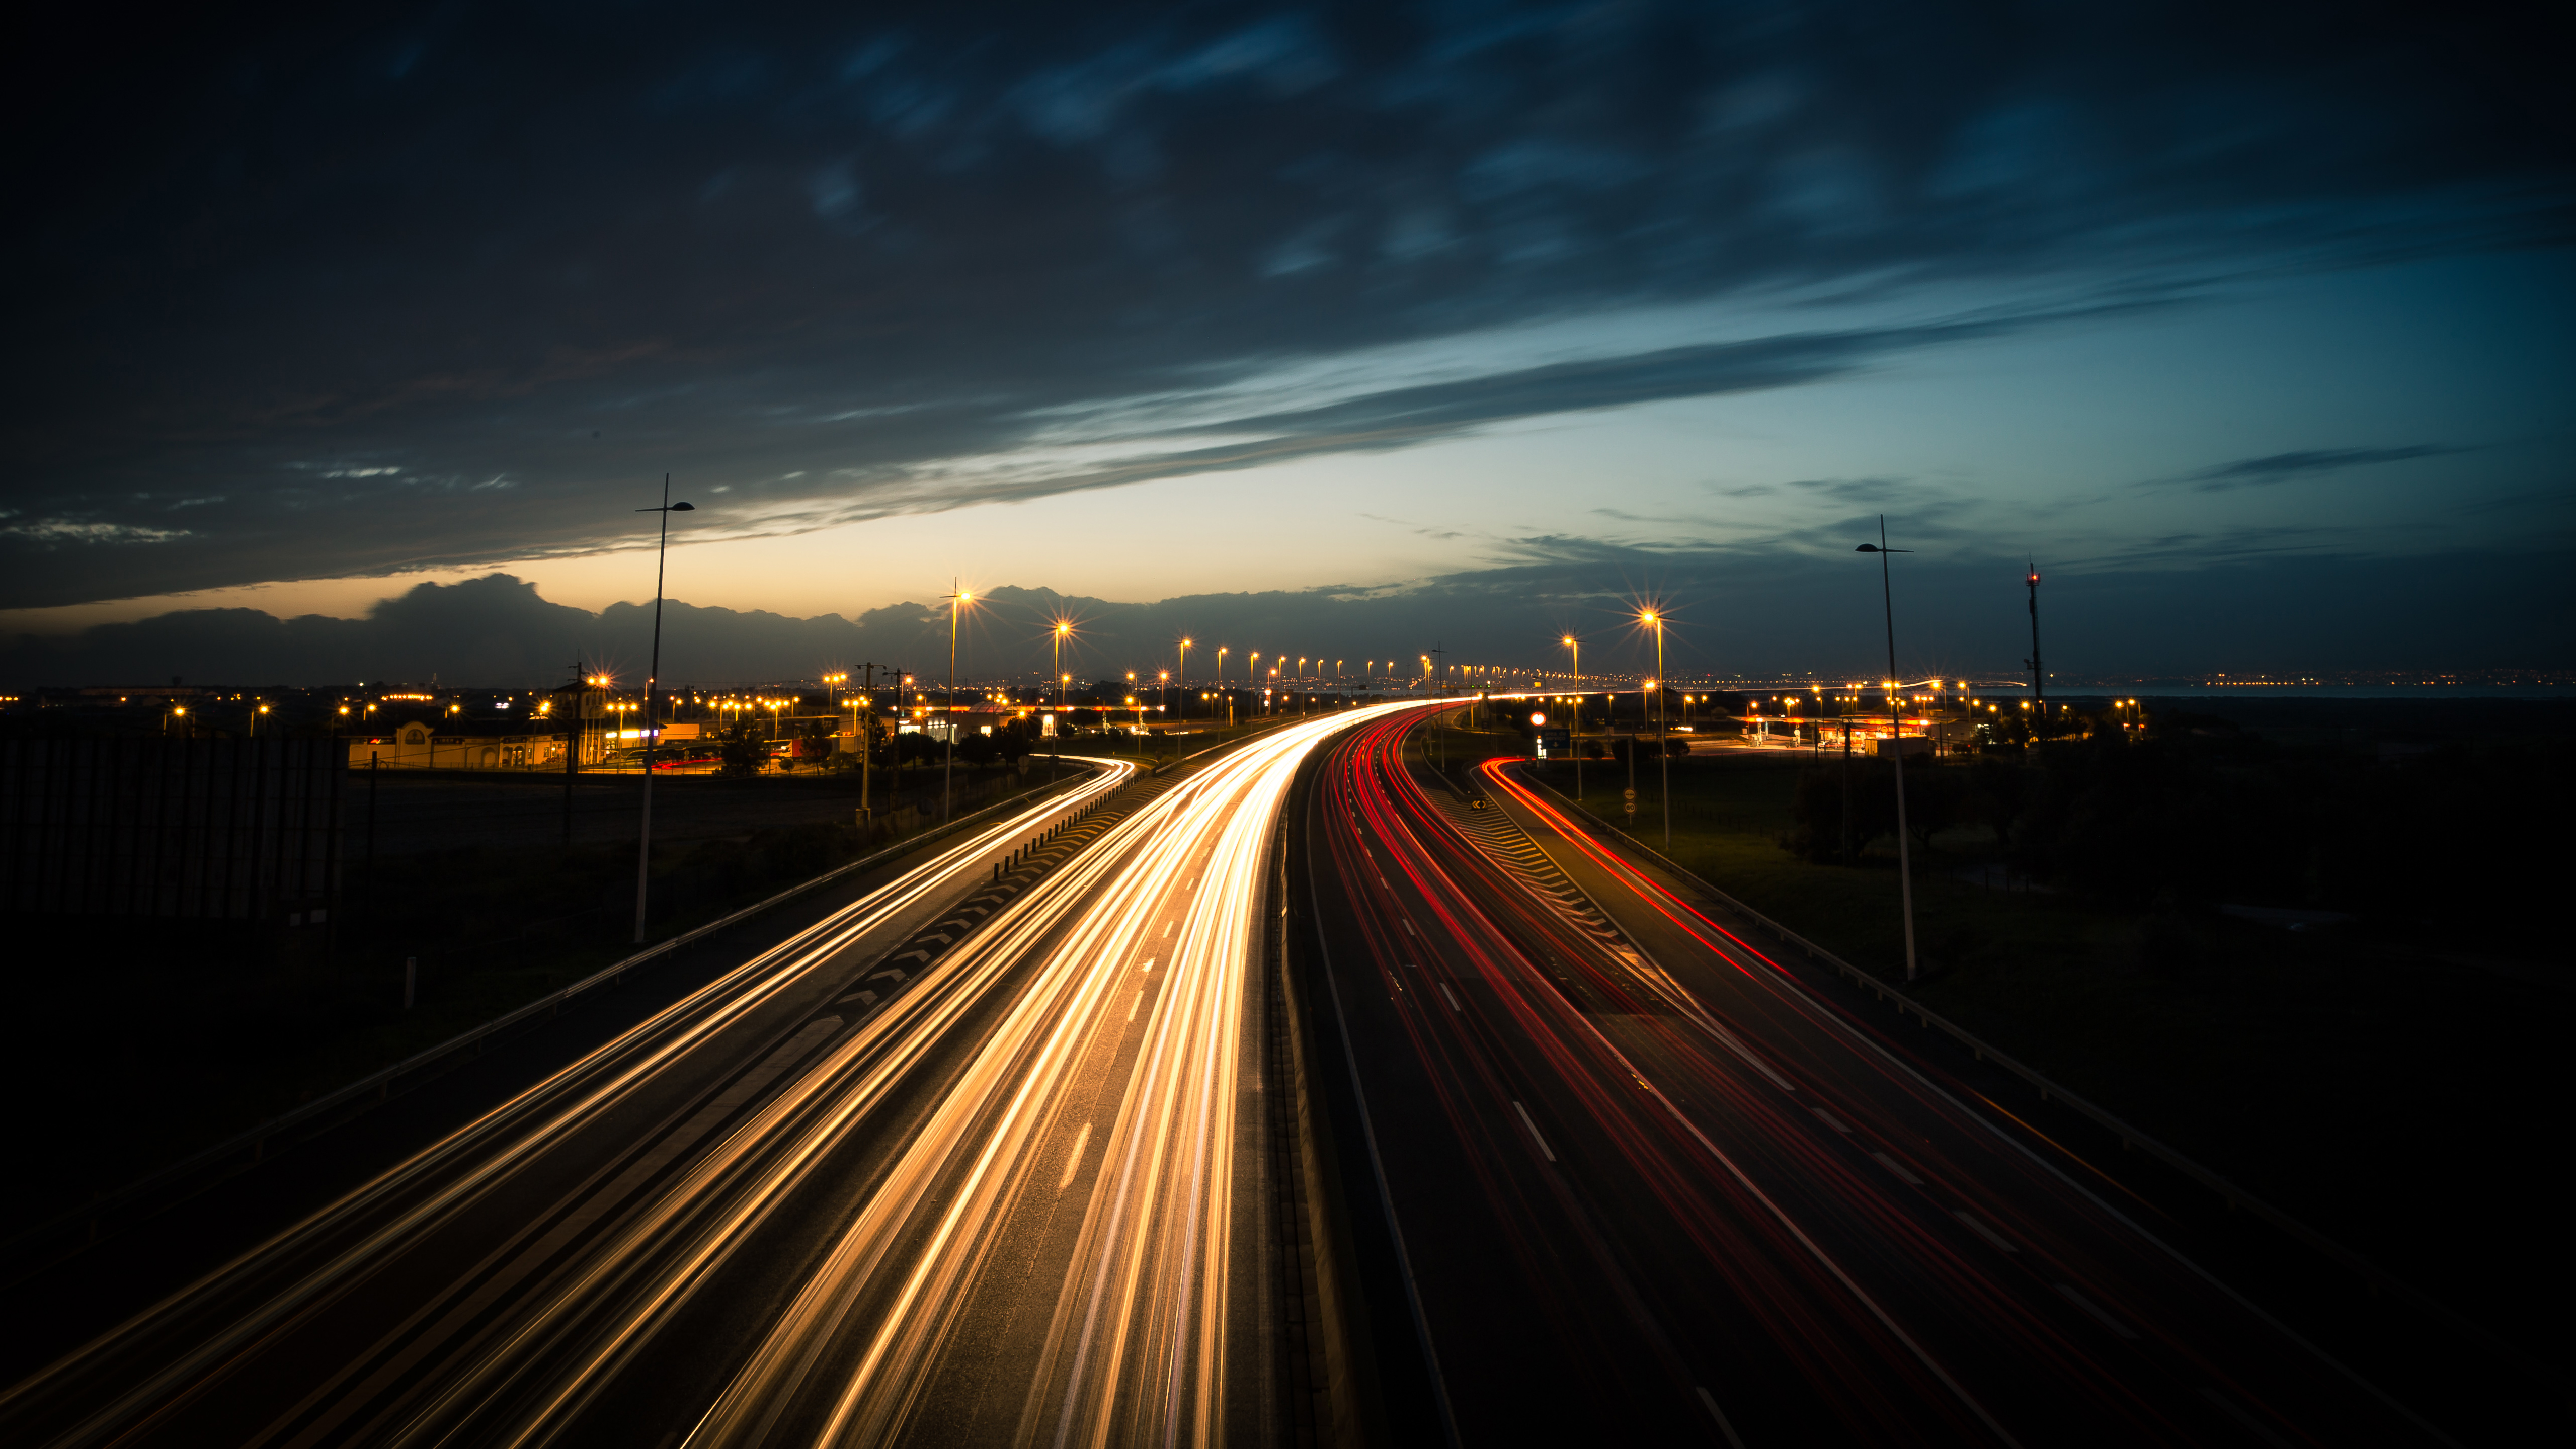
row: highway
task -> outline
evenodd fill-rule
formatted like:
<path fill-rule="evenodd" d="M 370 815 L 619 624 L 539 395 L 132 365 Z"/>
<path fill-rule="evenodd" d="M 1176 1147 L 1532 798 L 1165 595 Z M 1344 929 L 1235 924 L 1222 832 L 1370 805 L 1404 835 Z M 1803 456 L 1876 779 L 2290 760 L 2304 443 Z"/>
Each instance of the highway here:
<path fill-rule="evenodd" d="M 1309 801 L 1306 873 L 1330 1027 L 1344 1031 L 1430 1381 L 1422 1392 L 1455 1441 L 1786 1444 L 2409 1444 L 2446 1440 L 2155 1238 L 2118 1186 L 1827 1001 L 1562 817 L 1497 761 L 1481 775 L 1492 808 L 1474 809 L 1412 761 L 1406 739 L 1418 718 L 1377 721 L 1334 746 Z"/>
<path fill-rule="evenodd" d="M 0 1395 L 0 1437 L 17 1444 L 97 1445 L 987 1443 L 1229 1442 L 1266 1433 L 1280 1391 L 1269 1268 L 1257 930 L 1281 803 L 1300 759 L 1357 711 L 1275 729 L 1176 781 L 1140 781 L 1116 761 L 1075 795 L 980 829 L 407 1162 Z M 1064 823 L 1106 801 L 1113 806 L 1068 837 Z"/>

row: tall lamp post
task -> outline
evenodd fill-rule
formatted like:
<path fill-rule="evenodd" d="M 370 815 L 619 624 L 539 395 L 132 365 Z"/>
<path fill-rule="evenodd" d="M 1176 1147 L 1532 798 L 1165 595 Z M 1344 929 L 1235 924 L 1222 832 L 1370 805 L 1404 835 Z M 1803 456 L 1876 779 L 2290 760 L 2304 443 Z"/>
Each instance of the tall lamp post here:
<path fill-rule="evenodd" d="M 1230 648 L 1222 645 L 1217 652 L 1217 694 L 1225 700 L 1227 715 L 1227 724 L 1230 729 L 1234 723 L 1233 704 L 1230 696 L 1225 693 L 1223 682 L 1226 655 Z"/>
<path fill-rule="evenodd" d="M 1573 724 L 1570 741 L 1576 764 L 1577 802 L 1581 803 L 1584 797 L 1583 780 L 1583 760 L 1579 740 L 1582 704 L 1582 686 L 1579 665 L 1579 639 L 1569 633 L 1561 637 L 1560 643 L 1572 650 L 1572 666 L 1576 691 Z"/>
<path fill-rule="evenodd" d="M 645 711 L 644 784 L 639 835 L 639 851 L 633 943 L 642 944 L 646 939 L 650 846 L 650 832 L 654 755 L 653 706 L 658 684 L 658 661 L 669 514 L 694 510 L 693 504 L 669 500 L 670 479 L 666 473 L 662 506 L 637 510 L 659 513 L 659 530 L 655 613 Z"/>
<path fill-rule="evenodd" d="M 1665 849 L 1668 855 L 1671 845 L 1669 775 L 1669 755 L 1665 748 L 1666 720 L 1664 665 L 1664 620 L 1659 611 L 1649 609 L 1641 612 L 1639 620 L 1654 630 L 1656 645 L 1657 677 L 1653 684 L 1655 696 L 1657 733 Z"/>
<path fill-rule="evenodd" d="M 1179 677 L 1178 682 L 1181 687 L 1185 713 L 1187 696 L 1186 685 L 1186 663 L 1187 653 L 1194 641 L 1185 636 L 1179 640 Z"/>
<path fill-rule="evenodd" d="M 1885 545 L 1884 517 L 1880 521 L 1881 542 L 1856 546 L 1856 552 L 1878 554 L 1882 565 L 1883 604 L 1885 612 L 1888 653 L 1887 697 L 1891 715 L 1892 740 L 1890 750 L 1896 773 L 1896 793 L 1899 831 L 1900 875 L 1906 949 L 1906 979 L 1910 982 L 1917 978 L 1917 956 L 1910 887 L 1910 864 L 1904 782 L 1901 714 L 1892 621 L 1892 584 L 1889 573 L 1888 554 L 1912 550 L 1892 550 Z"/>
<path fill-rule="evenodd" d="M 973 598 L 971 591 L 963 591 L 952 578 L 952 594 L 945 596 L 951 604 L 951 636 L 946 696 L 944 700 L 947 728 L 943 768 L 942 821 L 953 816 L 953 767 L 955 738 L 958 728 L 955 705 L 958 626 L 960 609 Z"/>

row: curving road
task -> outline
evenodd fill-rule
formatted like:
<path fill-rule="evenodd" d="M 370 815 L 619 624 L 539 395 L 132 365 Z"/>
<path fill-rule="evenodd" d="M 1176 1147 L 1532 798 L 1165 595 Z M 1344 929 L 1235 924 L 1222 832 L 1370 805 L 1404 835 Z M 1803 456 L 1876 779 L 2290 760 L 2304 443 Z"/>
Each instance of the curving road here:
<path fill-rule="evenodd" d="M 2442 1438 L 2153 1237 L 2116 1186 L 1833 1006 L 1550 808 L 1497 763 L 1481 776 L 1493 808 L 1473 808 L 1407 759 L 1407 719 L 1358 730 L 1328 756 L 1308 821 L 1313 922 L 1365 1109 L 1431 1373 L 1429 1396 L 1457 1440 L 1774 1444 L 2399 1444 Z"/>
<path fill-rule="evenodd" d="M 1074 795 L 978 831 L 394 1170 L 0 1396 L 0 1438 L 29 1445 L 429 1445 L 1082 1444 L 1262 1442 L 1289 1418 L 1270 1192 L 1262 934 L 1282 798 L 1312 747 L 1370 711 L 1279 727 L 1179 779 L 1145 780 L 1117 761 Z"/>

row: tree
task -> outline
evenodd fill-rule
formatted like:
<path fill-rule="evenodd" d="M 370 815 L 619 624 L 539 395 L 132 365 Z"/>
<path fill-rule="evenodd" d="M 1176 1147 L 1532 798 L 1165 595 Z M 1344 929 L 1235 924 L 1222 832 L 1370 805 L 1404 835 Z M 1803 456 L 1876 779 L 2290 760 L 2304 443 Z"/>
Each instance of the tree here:
<path fill-rule="evenodd" d="M 1968 771 L 1967 811 L 1970 818 L 1991 828 L 2001 851 L 2010 854 L 2015 826 L 2029 806 L 2034 790 L 2035 773 L 2014 761 L 1986 756 L 1975 761 Z"/>
<path fill-rule="evenodd" d="M 1935 763 L 1929 756 L 1905 756 L 1905 822 L 1919 850 L 1930 851 L 1935 834 L 1959 823 L 1966 816 L 1969 793 L 1964 772 L 1955 768 Z"/>
<path fill-rule="evenodd" d="M 719 775 L 728 778 L 746 778 L 758 774 L 765 759 L 765 750 L 761 741 L 753 737 L 749 724 L 738 722 L 721 737 Z"/>

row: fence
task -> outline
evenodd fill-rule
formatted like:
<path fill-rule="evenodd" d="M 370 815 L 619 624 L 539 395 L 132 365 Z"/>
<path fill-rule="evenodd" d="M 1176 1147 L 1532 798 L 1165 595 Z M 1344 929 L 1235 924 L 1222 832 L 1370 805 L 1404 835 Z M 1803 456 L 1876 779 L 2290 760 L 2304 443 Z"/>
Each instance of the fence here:
<path fill-rule="evenodd" d="M 339 883 L 341 769 L 339 744 L 325 740 L 189 740 L 68 738 L 0 740 L 0 909 L 7 912 L 255 920 L 289 916 L 295 924 L 331 899 Z"/>

